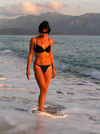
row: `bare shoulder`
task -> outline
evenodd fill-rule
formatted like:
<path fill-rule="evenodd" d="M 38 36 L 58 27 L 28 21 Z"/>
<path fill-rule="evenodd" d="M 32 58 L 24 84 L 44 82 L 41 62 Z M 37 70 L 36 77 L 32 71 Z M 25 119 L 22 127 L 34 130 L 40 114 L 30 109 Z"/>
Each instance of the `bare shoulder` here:
<path fill-rule="evenodd" d="M 54 39 L 50 38 L 49 37 L 50 41 L 54 41 L 52 40 Z"/>
<path fill-rule="evenodd" d="M 36 38 L 34 36 L 32 39 L 31 37 L 30 44 L 30 50 L 33 50 L 34 49 L 35 41 L 36 43 Z"/>
<path fill-rule="evenodd" d="M 50 44 L 53 45 L 53 39 L 52 38 L 48 38 L 50 39 Z"/>
<path fill-rule="evenodd" d="M 34 43 L 36 42 L 36 37 L 32 37 L 34 38 L 31 38 L 31 42 Z"/>
<path fill-rule="evenodd" d="M 32 39 L 31 37 L 30 44 L 33 48 L 35 43 L 36 45 L 36 37 L 33 37 Z"/>

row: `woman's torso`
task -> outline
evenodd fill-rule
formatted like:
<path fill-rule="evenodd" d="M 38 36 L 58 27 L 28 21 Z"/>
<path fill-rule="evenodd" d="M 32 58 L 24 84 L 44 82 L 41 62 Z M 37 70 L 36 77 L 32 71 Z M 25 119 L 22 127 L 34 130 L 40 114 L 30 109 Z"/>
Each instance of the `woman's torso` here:
<path fill-rule="evenodd" d="M 41 65 L 46 65 L 51 64 L 50 53 L 49 55 L 51 47 L 50 43 L 50 39 L 48 38 L 47 37 L 43 43 L 42 44 L 42 39 L 38 37 L 36 37 L 36 43 L 34 47 L 35 55 L 35 59 L 34 63 Z"/>

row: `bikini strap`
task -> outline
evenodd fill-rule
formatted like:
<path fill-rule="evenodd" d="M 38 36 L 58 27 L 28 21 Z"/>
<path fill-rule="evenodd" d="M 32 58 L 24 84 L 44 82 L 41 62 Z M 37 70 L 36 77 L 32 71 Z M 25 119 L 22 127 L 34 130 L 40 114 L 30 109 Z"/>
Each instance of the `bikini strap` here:
<path fill-rule="evenodd" d="M 37 41 L 37 37 L 36 39 L 36 43 L 33 45 L 36 47 L 34 47 L 36 50 Z"/>
<path fill-rule="evenodd" d="M 49 40 L 49 44 L 51 47 L 50 42 L 50 38 L 48 38 Z"/>

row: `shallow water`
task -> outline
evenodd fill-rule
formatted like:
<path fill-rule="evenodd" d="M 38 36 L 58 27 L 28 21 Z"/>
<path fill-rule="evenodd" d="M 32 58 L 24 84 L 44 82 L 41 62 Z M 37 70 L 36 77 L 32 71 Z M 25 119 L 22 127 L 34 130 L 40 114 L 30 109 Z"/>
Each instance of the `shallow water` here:
<path fill-rule="evenodd" d="M 17 54 L 10 49 L 5 48 L 6 42 L 1 45 L 2 51 L 0 51 L 0 134 L 30 134 L 38 133 L 45 134 L 70 134 L 74 133 L 75 134 L 100 134 L 100 79 L 93 78 L 89 75 L 90 76 L 83 75 L 72 71 L 68 71 L 63 70 L 67 64 L 63 62 L 63 66 L 60 69 L 56 67 L 56 71 L 57 75 L 55 79 L 52 79 L 50 84 L 46 98 L 45 106 L 47 106 L 55 109 L 56 112 L 61 110 L 63 114 L 67 114 L 68 117 L 60 119 L 54 119 L 49 117 L 41 116 L 33 116 L 28 113 L 30 109 L 37 107 L 38 101 L 39 89 L 36 82 L 34 77 L 34 73 L 31 64 L 31 73 L 30 80 L 28 81 L 25 74 L 27 61 L 26 58 L 19 56 L 23 53 L 19 52 L 20 55 Z M 55 64 L 57 66 L 58 62 L 56 58 Z M 59 61 L 60 64 L 62 61 Z M 65 39 L 65 35 L 63 38 Z M 97 71 L 99 72 L 99 68 Z M 16 39 L 17 42 L 17 36 Z M 56 42 L 56 40 L 53 41 Z"/>

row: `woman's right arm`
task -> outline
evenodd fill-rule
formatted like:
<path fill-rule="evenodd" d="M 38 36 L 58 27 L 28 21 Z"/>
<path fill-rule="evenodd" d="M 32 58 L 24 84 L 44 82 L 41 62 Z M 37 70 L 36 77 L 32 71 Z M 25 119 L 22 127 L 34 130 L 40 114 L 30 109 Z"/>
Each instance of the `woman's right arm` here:
<path fill-rule="evenodd" d="M 26 75 L 29 81 L 30 70 L 30 66 L 32 61 L 33 55 L 33 51 L 35 42 L 35 38 L 32 38 L 30 42 L 29 50 L 29 54 L 28 59 L 26 71 Z"/>

